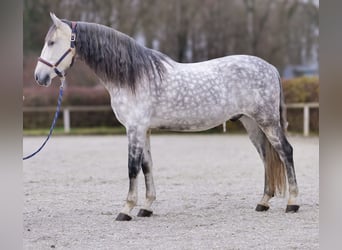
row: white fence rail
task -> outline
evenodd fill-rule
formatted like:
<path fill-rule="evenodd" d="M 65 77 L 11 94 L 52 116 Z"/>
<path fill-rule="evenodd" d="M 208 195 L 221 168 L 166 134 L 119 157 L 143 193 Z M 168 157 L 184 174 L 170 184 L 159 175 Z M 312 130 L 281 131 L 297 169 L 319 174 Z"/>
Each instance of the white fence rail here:
<path fill-rule="evenodd" d="M 305 136 L 309 136 L 310 130 L 310 108 L 318 108 L 319 110 L 319 103 L 292 103 L 290 104 L 286 104 L 286 108 L 289 109 L 303 109 L 303 135 Z"/>
<path fill-rule="evenodd" d="M 69 133 L 70 131 L 71 112 L 90 112 L 111 111 L 111 106 L 67 106 L 61 108 L 63 115 L 63 121 L 64 129 L 65 133 Z M 286 109 L 303 109 L 303 136 L 309 136 L 310 132 L 310 108 L 319 108 L 319 103 L 291 103 L 286 105 Z M 48 106 L 50 107 L 23 107 L 23 112 L 54 112 L 56 108 Z M 223 123 L 223 132 L 226 132 L 226 123 Z"/>

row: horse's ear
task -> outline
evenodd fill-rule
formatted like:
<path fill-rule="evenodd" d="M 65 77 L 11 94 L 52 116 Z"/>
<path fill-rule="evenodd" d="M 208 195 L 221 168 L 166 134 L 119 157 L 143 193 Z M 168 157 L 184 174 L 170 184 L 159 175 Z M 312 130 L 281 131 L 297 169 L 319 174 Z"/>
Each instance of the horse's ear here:
<path fill-rule="evenodd" d="M 50 12 L 50 16 L 53 22 L 56 26 L 58 28 L 60 28 L 61 27 L 63 23 L 54 13 Z"/>

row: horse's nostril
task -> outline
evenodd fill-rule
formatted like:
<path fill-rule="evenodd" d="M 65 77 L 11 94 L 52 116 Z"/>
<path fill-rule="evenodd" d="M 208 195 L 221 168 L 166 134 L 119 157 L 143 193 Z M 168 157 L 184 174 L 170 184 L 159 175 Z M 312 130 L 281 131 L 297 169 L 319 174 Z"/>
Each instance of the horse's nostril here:
<path fill-rule="evenodd" d="M 43 80 L 43 82 L 45 85 L 49 82 L 50 78 L 50 76 L 48 75 L 46 75 Z"/>
<path fill-rule="evenodd" d="M 36 81 L 39 85 L 47 86 L 49 84 L 50 80 L 50 76 L 48 74 L 44 76 L 43 76 L 40 74 L 34 74 L 34 77 Z"/>

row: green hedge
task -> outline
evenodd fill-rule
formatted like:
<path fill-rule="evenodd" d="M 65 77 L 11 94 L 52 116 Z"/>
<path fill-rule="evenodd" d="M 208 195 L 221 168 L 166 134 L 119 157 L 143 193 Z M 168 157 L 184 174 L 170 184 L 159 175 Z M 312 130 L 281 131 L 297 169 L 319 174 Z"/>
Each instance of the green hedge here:
<path fill-rule="evenodd" d="M 283 89 L 285 101 L 287 103 L 297 103 L 318 102 L 319 100 L 319 78 L 315 77 L 297 77 L 299 78 L 295 78 L 288 80 L 283 80 Z"/>

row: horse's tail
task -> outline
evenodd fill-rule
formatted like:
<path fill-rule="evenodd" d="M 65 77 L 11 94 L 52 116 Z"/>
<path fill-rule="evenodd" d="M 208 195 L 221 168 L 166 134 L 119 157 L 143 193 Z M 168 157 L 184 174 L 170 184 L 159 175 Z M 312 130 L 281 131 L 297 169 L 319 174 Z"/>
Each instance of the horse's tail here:
<path fill-rule="evenodd" d="M 274 195 L 278 195 L 282 197 L 284 197 L 286 189 L 286 176 L 285 167 L 278 154 L 268 140 L 266 138 L 265 143 L 265 149 L 266 153 L 265 158 L 265 172 L 268 184 L 269 192 L 269 194 Z"/>
<path fill-rule="evenodd" d="M 280 87 L 280 103 L 279 107 L 280 119 L 280 124 L 282 128 L 284 133 L 286 133 L 288 125 L 286 111 L 285 103 L 283 93 L 283 91 L 281 79 L 277 70 L 278 79 Z"/>
<path fill-rule="evenodd" d="M 265 172 L 268 184 L 269 189 L 269 193 L 277 195 L 284 197 L 286 191 L 286 187 L 287 183 L 285 166 L 281 160 L 278 153 L 275 150 L 266 137 L 265 140 Z M 286 111 L 283 94 L 281 82 L 278 72 L 277 71 L 280 87 L 280 102 L 279 106 L 280 118 L 280 123 L 281 127 L 285 133 L 287 126 L 286 115 Z"/>

